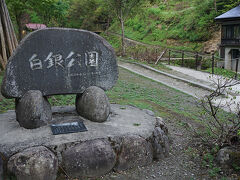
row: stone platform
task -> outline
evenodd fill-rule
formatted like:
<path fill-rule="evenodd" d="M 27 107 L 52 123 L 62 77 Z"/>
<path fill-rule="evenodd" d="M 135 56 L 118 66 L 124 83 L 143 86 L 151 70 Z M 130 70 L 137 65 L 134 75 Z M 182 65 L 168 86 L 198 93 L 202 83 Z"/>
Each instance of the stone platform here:
<path fill-rule="evenodd" d="M 143 166 L 152 162 L 154 158 L 158 159 L 168 155 L 169 149 L 169 145 L 167 135 L 167 129 L 161 118 L 156 118 L 152 112 L 147 110 L 141 110 L 134 107 L 111 104 L 111 113 L 107 121 L 103 123 L 95 123 L 81 117 L 77 114 L 74 107 L 53 107 L 53 123 L 57 124 L 69 122 L 83 121 L 89 131 L 76 133 L 59 135 L 52 135 L 50 125 L 36 129 L 25 129 L 19 126 L 14 111 L 10 111 L 0 115 L 0 154 L 5 162 L 5 169 L 14 174 L 20 179 L 28 180 L 34 177 L 35 180 L 41 179 L 48 180 L 56 179 L 58 169 L 60 164 L 70 177 L 95 177 L 100 176 L 112 170 L 120 171 L 139 166 Z M 39 168 L 39 161 L 40 159 L 43 167 Z M 34 166 L 34 163 L 38 165 Z"/>

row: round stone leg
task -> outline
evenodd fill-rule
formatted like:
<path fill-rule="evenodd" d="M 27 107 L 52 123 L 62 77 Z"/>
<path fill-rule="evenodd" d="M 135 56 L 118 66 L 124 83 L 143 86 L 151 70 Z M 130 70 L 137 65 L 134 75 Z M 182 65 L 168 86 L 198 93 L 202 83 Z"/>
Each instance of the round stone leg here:
<path fill-rule="evenodd" d="M 78 114 L 92 121 L 97 122 L 102 122 L 106 121 L 110 113 L 110 104 L 108 98 L 105 93 L 102 89 L 95 86 L 90 86 L 92 87 L 87 88 L 82 95 L 77 95 L 76 100 L 76 107 Z"/>
<path fill-rule="evenodd" d="M 27 129 L 32 129 L 47 125 L 50 120 L 51 122 L 52 117 L 51 106 L 48 101 L 47 98 L 43 97 L 41 92 L 37 90 L 31 90 L 26 93 L 21 99 L 16 101 L 16 114 L 17 120 L 21 126 Z"/>
<path fill-rule="evenodd" d="M 116 162 L 116 157 L 115 153 L 110 144 L 107 140 L 101 139 L 95 139 L 97 140 L 92 140 L 84 142 L 73 147 L 63 152 L 62 157 L 63 155 L 63 162 L 66 172 L 75 178 L 76 177 L 81 179 L 83 177 L 97 177 L 105 174 L 112 170 Z"/>
<path fill-rule="evenodd" d="M 16 176 L 17 180 L 55 180 L 57 176 L 58 166 L 58 161 L 55 155 L 49 150 L 45 147 L 41 146 L 37 147 L 35 147 L 29 148 L 21 152 L 14 155 L 9 159 L 8 164 L 8 171 Z"/>

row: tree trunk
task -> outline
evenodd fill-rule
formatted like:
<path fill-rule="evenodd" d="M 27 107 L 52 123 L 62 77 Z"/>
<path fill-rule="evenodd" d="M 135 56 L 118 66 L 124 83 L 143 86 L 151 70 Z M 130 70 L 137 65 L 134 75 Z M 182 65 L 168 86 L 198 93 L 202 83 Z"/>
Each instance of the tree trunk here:
<path fill-rule="evenodd" d="M 125 56 L 126 55 L 125 50 L 125 43 L 124 38 L 125 40 L 124 26 L 124 21 L 122 11 L 121 9 L 120 19 L 122 34 L 122 56 Z"/>
<path fill-rule="evenodd" d="M 214 4 L 215 12 L 217 12 L 217 5 L 216 0 L 214 0 Z"/>
<path fill-rule="evenodd" d="M 23 33 L 24 28 L 26 24 L 30 22 L 30 18 L 29 14 L 25 13 L 21 13 L 23 12 L 19 13 L 15 13 L 16 15 L 16 20 L 18 27 L 18 33 L 19 41 L 21 41 L 24 36 Z"/>
<path fill-rule="evenodd" d="M 21 24 L 21 15 L 16 15 L 16 21 L 18 28 L 18 37 L 19 41 L 21 41 L 23 37 L 22 34 L 23 28 Z"/>

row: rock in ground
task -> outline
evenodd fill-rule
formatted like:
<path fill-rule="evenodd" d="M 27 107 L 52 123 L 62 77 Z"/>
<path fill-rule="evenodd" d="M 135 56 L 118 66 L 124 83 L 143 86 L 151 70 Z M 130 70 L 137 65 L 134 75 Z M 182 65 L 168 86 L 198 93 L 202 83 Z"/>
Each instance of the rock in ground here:
<path fill-rule="evenodd" d="M 217 156 L 217 160 L 221 166 L 225 167 L 229 167 L 233 166 L 240 167 L 240 151 L 233 147 L 225 147 L 221 149 L 220 149 Z"/>
<path fill-rule="evenodd" d="M 58 161 L 55 155 L 49 150 L 45 147 L 41 146 L 37 147 L 35 147 L 29 148 L 12 156 L 9 160 L 8 163 L 8 171 L 9 171 L 16 176 L 17 180 L 55 180 L 57 176 L 58 166 Z"/>
<path fill-rule="evenodd" d="M 97 177 L 105 174 L 112 170 L 116 162 L 116 156 L 110 144 L 107 140 L 101 139 L 97 139 L 95 140 L 87 141 L 70 148 L 63 152 L 62 156 L 63 160 L 64 167 L 67 173 L 71 175 L 71 177 Z"/>
<path fill-rule="evenodd" d="M 125 136 L 122 141 L 120 153 L 119 151 L 118 157 L 117 164 L 115 168 L 116 171 L 120 171 L 125 170 L 130 168 L 134 168 L 138 166 L 143 166 L 147 165 L 151 163 L 153 158 L 152 149 L 152 148 L 151 144 L 141 137 L 136 135 L 133 135 L 129 136 Z"/>
<path fill-rule="evenodd" d="M 17 120 L 21 126 L 27 129 L 32 129 L 41 127 L 47 125 L 50 120 L 51 122 L 52 116 L 51 107 L 47 99 L 48 98 L 43 97 L 41 92 L 37 90 L 31 90 L 26 93 L 16 104 L 16 115 Z"/>
<path fill-rule="evenodd" d="M 163 130 L 159 127 L 155 127 L 154 131 L 153 132 L 152 140 L 153 152 L 154 159 L 156 159 L 158 160 L 168 156 L 169 154 L 170 147 L 168 138 Z"/>
<path fill-rule="evenodd" d="M 78 114 L 92 121 L 97 122 L 102 122 L 106 121 L 109 115 L 110 111 L 110 104 L 108 98 L 105 93 L 102 89 L 95 86 L 90 86 L 92 87 L 87 88 L 82 95 L 77 95 L 76 100 L 76 107 Z"/>

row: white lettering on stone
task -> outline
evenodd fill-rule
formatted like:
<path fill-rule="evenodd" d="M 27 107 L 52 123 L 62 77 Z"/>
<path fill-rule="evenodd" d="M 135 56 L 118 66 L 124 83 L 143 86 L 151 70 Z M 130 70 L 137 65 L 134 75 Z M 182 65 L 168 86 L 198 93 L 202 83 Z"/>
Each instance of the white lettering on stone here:
<path fill-rule="evenodd" d="M 42 61 L 41 60 L 36 58 L 37 56 L 37 54 L 33 54 L 31 58 L 29 60 L 31 69 L 33 70 L 42 69 Z"/>
<path fill-rule="evenodd" d="M 70 68 L 73 66 L 74 66 L 75 59 L 71 57 L 75 54 L 72 50 L 67 57 L 66 60 L 71 58 L 71 59 L 68 64 L 67 67 Z"/>
<path fill-rule="evenodd" d="M 66 58 L 65 60 L 62 55 L 63 54 L 55 54 L 52 52 L 50 52 L 45 60 L 43 60 L 43 64 L 41 60 L 36 57 L 39 55 L 35 54 L 34 53 L 30 59 L 29 58 L 30 66 L 32 70 L 43 69 L 43 65 L 44 61 L 46 64 L 45 68 L 49 69 L 53 67 L 57 68 L 58 67 L 65 68 L 65 63 L 66 65 L 66 67 L 70 69 L 72 67 L 77 65 L 81 67 L 82 66 L 81 61 L 81 54 L 71 51 Z M 99 53 L 95 51 L 93 51 L 85 53 L 85 65 L 94 67 L 98 66 L 99 57 Z"/>
<path fill-rule="evenodd" d="M 76 54 L 72 51 L 71 51 L 67 57 L 66 60 L 67 62 L 69 58 L 70 60 L 68 63 L 67 67 L 70 68 L 75 65 L 78 64 L 81 68 L 81 59 L 77 59 L 81 57 L 81 55 L 79 54 L 76 55 L 74 59 L 73 56 L 74 55 Z"/>
<path fill-rule="evenodd" d="M 98 52 L 94 51 L 90 52 L 85 53 L 85 62 L 86 66 L 98 66 L 98 56 L 99 56 Z"/>
<path fill-rule="evenodd" d="M 45 60 L 44 60 L 45 62 L 48 61 L 48 65 L 47 67 L 48 69 L 54 66 L 54 64 L 56 68 L 59 66 L 63 68 L 64 68 L 64 64 L 63 66 L 64 61 L 61 54 L 52 55 L 54 54 L 52 53 L 51 51 Z"/>

